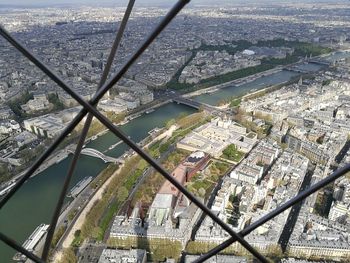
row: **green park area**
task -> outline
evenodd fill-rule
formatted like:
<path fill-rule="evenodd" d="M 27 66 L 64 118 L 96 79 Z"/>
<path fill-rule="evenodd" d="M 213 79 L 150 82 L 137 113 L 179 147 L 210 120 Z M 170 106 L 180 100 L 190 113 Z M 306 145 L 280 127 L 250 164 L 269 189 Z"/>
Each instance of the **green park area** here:
<path fill-rule="evenodd" d="M 232 98 L 230 104 L 230 108 L 235 108 L 239 106 L 242 100 L 241 98 Z"/>
<path fill-rule="evenodd" d="M 99 242 L 103 240 L 107 230 L 119 210 L 128 197 L 130 192 L 140 176 L 142 175 L 148 165 L 145 161 L 138 156 L 135 156 L 128 159 L 118 173 L 118 175 L 113 177 L 105 189 L 101 199 L 97 200 L 86 216 L 82 227 L 74 233 L 74 239 L 71 245 L 73 247 L 64 251 L 61 262 L 75 262 L 74 257 L 73 248 L 80 247 L 83 242 L 88 239 Z M 90 187 L 97 188 L 101 186 L 109 179 L 118 168 L 115 164 L 110 164 L 90 185 Z M 63 229 L 59 227 L 56 231 L 52 243 L 52 247 L 55 247 L 59 239 L 63 234 Z"/>
<path fill-rule="evenodd" d="M 101 199 L 95 202 L 91 210 L 88 212 L 81 230 L 75 233 L 75 238 L 72 245 L 76 247 L 80 246 L 83 241 L 87 238 L 99 241 L 102 241 L 105 235 L 109 225 L 127 198 L 134 185 L 147 167 L 147 163 L 137 155 L 127 160 L 119 172 L 117 176 L 113 177 L 107 186 Z M 106 169 L 91 186 L 96 187 L 102 185 L 115 171 L 115 169 Z"/>
<path fill-rule="evenodd" d="M 238 162 L 244 157 L 245 153 L 238 150 L 236 146 L 237 145 L 231 144 L 225 148 L 221 157 L 225 159 L 232 160 L 230 161 Z"/>
<path fill-rule="evenodd" d="M 220 100 L 217 104 L 217 106 L 220 106 L 229 105 L 230 108 L 235 108 L 239 107 L 242 101 L 242 98 L 241 97 L 233 96 L 231 97 L 230 97 Z"/>
<path fill-rule="evenodd" d="M 187 183 L 186 188 L 192 193 L 199 197 L 203 198 L 207 201 L 212 190 L 222 177 L 229 171 L 230 165 L 226 163 L 217 161 L 212 161 L 208 166 L 203 172 L 199 173 L 192 177 L 190 182 Z"/>
<path fill-rule="evenodd" d="M 106 232 L 118 212 L 128 197 L 131 191 L 139 179 L 149 166 L 146 162 L 138 156 L 134 156 L 126 160 L 117 175 L 113 177 L 107 186 L 101 199 L 95 202 L 92 208 L 88 213 L 82 227 L 74 233 L 74 239 L 72 243 L 73 248 L 80 247 L 83 242 L 88 239 L 90 240 L 101 241 L 106 237 Z M 160 141 L 156 141 L 145 150 L 155 158 L 163 157 L 161 162 L 167 171 L 171 171 L 191 153 L 177 149 L 170 149 L 170 146 L 174 144 L 195 128 L 209 120 L 202 111 L 189 115 L 182 115 L 166 124 L 168 126 L 175 124 L 179 127 L 170 138 Z M 148 204 L 152 201 L 159 188 L 165 180 L 163 176 L 152 170 L 137 190 L 131 201 L 132 207 L 138 201 Z M 91 187 L 96 189 L 102 186 L 118 168 L 118 165 L 111 164 L 91 183 Z M 64 228 L 57 228 L 52 246 L 54 248 L 59 239 L 64 234 Z M 75 254 L 69 249 L 64 252 L 63 262 L 75 262 L 69 259 Z M 162 250 L 154 250 L 155 257 L 167 254 Z"/>
<path fill-rule="evenodd" d="M 161 186 L 165 182 L 165 178 L 159 173 L 154 171 L 148 176 L 147 176 L 145 180 L 140 186 L 137 190 L 131 202 L 131 206 L 133 206 L 138 202 L 145 204 L 151 204 L 156 194 Z M 161 162 L 164 168 L 169 172 L 175 169 L 189 154 L 189 152 L 182 150 L 176 149 L 169 154 L 166 159 Z"/>

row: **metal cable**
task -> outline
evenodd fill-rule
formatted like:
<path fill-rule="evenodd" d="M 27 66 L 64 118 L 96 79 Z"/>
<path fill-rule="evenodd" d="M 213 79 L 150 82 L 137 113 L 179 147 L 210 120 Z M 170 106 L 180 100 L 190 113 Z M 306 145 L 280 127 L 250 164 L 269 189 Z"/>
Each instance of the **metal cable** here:
<path fill-rule="evenodd" d="M 348 164 L 343 167 L 337 170 L 333 173 L 300 193 L 285 203 L 274 210 L 270 212 L 242 230 L 238 233 L 243 237 L 249 234 L 257 228 L 286 210 L 300 202 L 312 194 L 344 175 L 350 171 L 350 164 Z M 236 241 L 238 241 L 231 237 L 227 240 L 209 251 L 193 262 L 197 263 L 202 262 L 217 254 L 222 250 L 226 248 Z"/>
<path fill-rule="evenodd" d="M 94 116 L 117 136 L 128 145 L 158 171 L 204 212 L 232 236 L 232 237 L 217 247 L 211 250 L 206 254 L 195 261 L 202 262 L 231 244 L 236 241 L 240 242 L 243 246 L 262 262 L 269 262 L 265 258 L 250 245 L 243 237 L 251 232 L 258 227 L 284 211 L 331 182 L 343 175 L 350 170 L 350 164 L 338 170 L 328 177 L 322 180 L 296 196 L 281 206 L 255 222 L 238 233 L 234 232 L 228 225 L 223 222 L 208 208 L 187 190 L 150 156 L 117 127 L 116 127 L 103 115 L 94 107 L 107 91 L 114 85 L 168 24 L 190 0 L 179 0 L 165 17 L 162 21 L 140 47 L 114 76 L 105 85 L 102 76 L 98 90 L 93 98 L 88 103 L 84 100 L 69 87 L 52 71 L 25 48 L 7 32 L 0 26 L 0 34 L 16 48 L 84 107 L 63 132 L 29 169 L 4 198 L 0 201 L 0 210 L 13 195 L 34 172 L 56 148 L 62 141 L 76 126 L 89 111 L 89 116 Z M 24 254 L 36 262 L 44 262 L 34 255 L 0 232 L 0 239 L 10 246 Z M 78 157 L 82 145 L 78 144 L 76 151 Z M 72 170 L 74 170 L 75 162 L 71 163 Z M 61 193 L 68 191 L 64 186 Z M 70 180 L 71 175 L 66 177 L 66 180 Z M 79 141 L 84 141 L 82 136 Z M 55 213 L 59 207 L 57 206 Z"/>
<path fill-rule="evenodd" d="M 108 128 L 127 144 L 166 178 L 193 202 L 230 234 L 235 237 L 246 249 L 262 262 L 268 262 L 266 258 L 263 256 L 246 241 L 221 220 L 209 209 L 188 191 L 160 166 L 145 152 L 132 141 L 119 129 L 112 124 L 110 122 L 107 118 L 94 108 L 94 104 L 118 81 L 132 64 L 152 42 L 177 14 L 189 1 L 178 1 L 153 32 L 150 37 L 146 39 L 146 40 L 139 50 L 135 52 L 133 56 L 130 59 L 112 79 L 111 81 L 104 85 L 89 103 L 84 100 L 75 92 L 65 84 L 63 80 L 52 71 L 32 54 L 10 35 L 5 30 L 5 38 L 19 50 L 23 54 L 36 65 L 54 81 L 61 87 L 85 108 L 93 114 L 97 118 Z"/>
<path fill-rule="evenodd" d="M 58 146 L 73 130 L 88 112 L 84 107 L 78 114 L 67 126 L 61 134 L 55 139 L 53 143 L 38 159 L 28 170 L 24 175 L 15 185 L 0 201 L 0 209 L 4 206 L 13 195 L 24 183 L 40 166 Z M 127 70 L 138 58 L 166 26 L 184 6 L 188 1 L 179 1 L 165 17 L 159 25 L 155 28 L 153 32 L 134 54 L 118 73 L 114 74 L 113 80 L 107 82 L 104 86 L 106 90 L 105 92 L 113 86 L 120 78 L 119 76 L 124 74 Z M 30 51 L 28 50 L 15 39 L 0 25 L 0 34 L 19 51 L 31 61 L 57 84 L 65 90 L 67 86 L 63 83 L 59 77 L 40 61 L 32 55 Z M 100 98 L 95 95 L 91 100 L 91 104 L 95 105 Z M 101 98 L 104 94 L 104 93 L 100 94 Z"/>
<path fill-rule="evenodd" d="M 30 259 L 38 263 L 42 263 L 46 262 L 44 261 L 20 245 L 14 240 L 10 238 L 4 234 L 0 232 L 0 240 L 1 240 L 9 246 L 13 248 L 19 252 L 23 254 Z"/>
<path fill-rule="evenodd" d="M 86 120 L 74 153 L 74 155 L 69 167 L 68 172 L 65 178 L 57 204 L 53 215 L 51 221 L 47 236 L 46 238 L 42 255 L 42 260 L 46 261 L 48 257 L 51 243 L 55 230 L 57 223 L 64 201 L 67 191 L 77 163 L 82 149 L 89 129 L 93 118 L 93 114 L 89 113 Z M 100 89 L 105 82 L 107 78 L 111 68 L 116 52 L 122 38 L 126 25 L 135 2 L 135 0 L 130 0 L 117 33 L 114 41 L 109 55 L 107 61 L 106 65 L 103 71 L 101 79 L 97 90 Z"/>

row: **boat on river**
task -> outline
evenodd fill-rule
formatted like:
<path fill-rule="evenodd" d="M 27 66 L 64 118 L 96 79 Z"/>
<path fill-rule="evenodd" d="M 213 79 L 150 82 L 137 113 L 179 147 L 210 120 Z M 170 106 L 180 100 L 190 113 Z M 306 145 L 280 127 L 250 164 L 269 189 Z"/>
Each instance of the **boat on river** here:
<path fill-rule="evenodd" d="M 80 181 L 72 188 L 70 192 L 67 196 L 70 197 L 74 197 L 74 198 L 78 196 L 89 184 L 93 179 L 93 177 L 91 176 L 83 178 L 81 181 Z"/>
<path fill-rule="evenodd" d="M 43 224 L 43 223 L 39 225 L 23 244 L 23 248 L 24 248 L 30 252 L 35 252 L 35 249 L 39 243 L 47 233 L 49 226 L 48 224 Z M 13 260 L 17 261 L 24 262 L 27 260 L 27 257 L 21 253 L 20 254 L 19 252 L 14 255 Z"/>

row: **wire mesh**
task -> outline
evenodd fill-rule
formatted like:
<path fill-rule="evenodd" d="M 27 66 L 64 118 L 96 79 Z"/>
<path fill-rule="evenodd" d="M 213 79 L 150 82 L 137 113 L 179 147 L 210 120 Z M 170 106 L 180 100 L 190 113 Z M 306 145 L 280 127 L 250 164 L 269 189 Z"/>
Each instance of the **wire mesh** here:
<path fill-rule="evenodd" d="M 238 233 L 216 216 L 212 211 L 185 188 L 147 153 L 95 108 L 98 102 L 106 93 L 126 72 L 129 68 L 142 54 L 147 48 L 164 29 L 170 23 L 190 0 L 181 0 L 176 3 L 144 42 L 116 74 L 113 75 L 110 80 L 106 82 L 109 71 L 117 49 L 135 0 L 130 0 L 123 19 L 110 52 L 106 67 L 104 71 L 96 93 L 92 99 L 88 102 L 83 99 L 56 74 L 46 65 L 42 62 L 0 25 L 0 34 L 19 51 L 32 62 L 57 84 L 77 101 L 83 108 L 65 129 L 28 170 L 24 175 L 0 202 L 0 210 L 39 167 L 53 152 L 59 145 L 88 113 L 88 116 L 81 136 L 62 188 L 61 193 L 51 220 L 49 231 L 46 239 L 43 253 L 41 258 L 40 258 L 24 248 L 15 241 L 2 233 L 0 233 L 0 239 L 9 246 L 13 248 L 35 262 L 43 262 L 47 261 L 50 245 L 57 222 L 58 217 L 63 204 L 63 199 L 67 191 L 68 186 L 92 119 L 94 117 L 96 118 L 152 166 L 157 171 L 168 180 L 196 205 L 207 215 L 232 236 L 229 239 L 200 257 L 194 262 L 203 262 L 237 241 L 261 262 L 268 262 L 268 260 L 243 238 L 260 226 L 294 205 L 300 202 L 323 187 L 350 171 L 350 164 L 347 165 L 305 190 L 301 192 L 296 196 L 242 230 Z"/>

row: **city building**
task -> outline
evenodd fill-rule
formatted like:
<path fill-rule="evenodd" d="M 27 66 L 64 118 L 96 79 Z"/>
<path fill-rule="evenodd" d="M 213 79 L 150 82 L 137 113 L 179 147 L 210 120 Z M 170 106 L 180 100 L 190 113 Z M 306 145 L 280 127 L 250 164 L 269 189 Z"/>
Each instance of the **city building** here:
<path fill-rule="evenodd" d="M 132 263 L 146 263 L 147 261 L 147 257 L 146 250 L 138 249 L 125 250 L 117 249 L 110 249 L 106 248 L 108 249 L 104 249 L 99 259 L 98 263 Z"/>
<path fill-rule="evenodd" d="M 184 149 L 190 151 L 202 151 L 207 153 L 215 157 L 221 156 L 224 149 L 231 144 L 235 145 L 239 151 L 246 153 L 250 151 L 256 143 L 257 139 L 256 134 L 252 133 L 247 133 L 246 128 L 231 120 L 227 118 L 219 118 L 212 119 L 211 122 L 201 126 L 197 128 L 179 142 L 177 144 L 177 148 Z"/>

